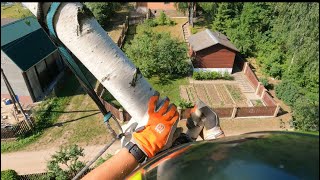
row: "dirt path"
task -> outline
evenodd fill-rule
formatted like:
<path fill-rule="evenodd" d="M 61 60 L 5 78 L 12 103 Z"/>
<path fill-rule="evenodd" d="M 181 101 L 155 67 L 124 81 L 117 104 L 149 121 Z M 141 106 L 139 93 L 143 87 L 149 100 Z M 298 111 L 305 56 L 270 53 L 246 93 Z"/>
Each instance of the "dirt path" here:
<path fill-rule="evenodd" d="M 36 151 L 25 151 L 3 154 L 1 154 L 1 171 L 9 169 L 13 169 L 14 170 L 19 174 L 21 175 L 26 174 L 39 173 L 46 172 L 46 165 L 47 161 L 51 159 L 51 155 L 55 153 L 58 149 L 59 148 L 51 148 L 51 149 Z M 97 155 L 100 150 L 105 146 L 103 145 L 97 145 L 93 146 L 89 146 L 83 147 L 85 156 L 80 158 L 81 162 L 83 160 L 86 162 L 90 161 L 93 157 Z M 107 154 L 114 154 L 120 147 L 120 143 L 121 142 L 117 141 L 101 156 L 105 158 Z"/>

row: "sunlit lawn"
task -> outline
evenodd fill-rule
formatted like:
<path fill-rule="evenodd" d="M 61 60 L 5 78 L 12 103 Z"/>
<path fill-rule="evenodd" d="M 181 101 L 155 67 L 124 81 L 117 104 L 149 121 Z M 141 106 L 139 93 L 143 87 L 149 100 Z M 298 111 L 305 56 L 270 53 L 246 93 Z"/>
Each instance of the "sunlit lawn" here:
<path fill-rule="evenodd" d="M 182 32 L 182 26 L 181 28 L 182 24 L 184 24 L 187 20 L 187 18 L 170 18 L 177 23 L 175 24 L 177 25 L 171 26 L 158 26 L 151 28 L 156 32 L 169 32 L 171 35 L 172 36 L 177 38 L 182 41 L 184 41 L 183 35 Z"/>
<path fill-rule="evenodd" d="M 22 18 L 27 17 L 32 15 L 32 14 L 28 9 L 23 7 L 21 3 L 15 3 L 12 5 L 5 6 L 1 5 L 1 18 Z"/>
<path fill-rule="evenodd" d="M 189 83 L 188 79 L 186 78 L 181 78 L 169 80 L 166 82 L 161 82 L 161 80 L 157 77 L 154 77 L 147 79 L 151 86 L 160 93 L 161 97 L 165 97 L 165 96 L 169 97 L 170 101 L 178 105 L 178 101 L 181 100 L 180 95 L 180 91 L 179 86 L 182 85 L 188 85 Z"/>

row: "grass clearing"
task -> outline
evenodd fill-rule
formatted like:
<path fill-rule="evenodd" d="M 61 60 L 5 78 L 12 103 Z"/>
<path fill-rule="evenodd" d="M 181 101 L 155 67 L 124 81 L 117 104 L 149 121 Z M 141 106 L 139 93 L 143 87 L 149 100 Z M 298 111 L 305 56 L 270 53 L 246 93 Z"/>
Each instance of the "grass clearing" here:
<path fill-rule="evenodd" d="M 33 133 L 30 133 L 20 137 L 15 141 L 5 142 L 1 143 L 1 153 L 16 151 L 20 150 L 29 145 L 37 141 L 43 134 L 45 129 L 53 125 L 58 119 L 60 115 L 59 111 L 63 111 L 71 100 L 70 93 L 75 90 L 77 81 L 75 76 L 69 76 L 66 81 L 61 84 L 57 85 L 57 87 L 61 86 L 61 87 L 65 86 L 62 84 L 69 84 L 68 88 L 63 88 L 54 90 L 52 94 L 45 100 L 34 110 L 33 115 L 36 119 L 36 127 Z M 57 97 L 52 97 L 54 93 Z"/>
<path fill-rule="evenodd" d="M 183 42 L 184 42 L 184 40 L 182 32 L 182 24 L 184 24 L 187 20 L 187 18 L 171 18 L 176 24 L 174 26 L 170 26 L 166 25 L 162 26 L 159 25 L 155 27 L 152 27 L 152 31 L 153 30 L 156 32 L 169 32 L 173 37 L 177 38 Z"/>
<path fill-rule="evenodd" d="M 34 15 L 28 10 L 28 9 L 21 5 L 23 4 L 20 3 L 15 3 L 11 5 L 5 5 L 7 6 L 1 5 L 1 18 L 22 18 Z"/>
<path fill-rule="evenodd" d="M 169 98 L 171 102 L 176 104 L 176 105 L 181 101 L 180 92 L 180 88 L 179 90 L 180 85 L 188 85 L 189 83 L 188 79 L 186 78 L 180 78 L 163 81 L 162 81 L 157 77 L 153 77 L 146 80 L 151 84 L 151 86 L 160 93 L 161 97 L 165 97 L 165 96 L 169 97 Z"/>

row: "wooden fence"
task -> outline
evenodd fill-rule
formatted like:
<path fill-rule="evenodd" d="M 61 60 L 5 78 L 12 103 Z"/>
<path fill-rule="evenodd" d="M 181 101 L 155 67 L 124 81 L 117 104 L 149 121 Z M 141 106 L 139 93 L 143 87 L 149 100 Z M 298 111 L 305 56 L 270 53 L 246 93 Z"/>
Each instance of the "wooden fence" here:
<path fill-rule="evenodd" d="M 129 19 L 127 15 L 126 18 L 125 23 L 123 23 L 123 27 L 121 31 L 120 37 L 118 38 L 117 43 L 118 47 L 122 48 L 126 35 L 126 34 L 128 30 L 129 24 Z"/>
<path fill-rule="evenodd" d="M 16 124 L 11 127 L 5 128 L 1 128 L 1 139 L 17 138 L 18 137 L 21 135 L 26 133 L 30 131 L 30 130 L 26 122 L 24 121 L 22 121 Z M 32 121 L 32 124 L 34 124 L 34 120 L 30 120 Z"/>

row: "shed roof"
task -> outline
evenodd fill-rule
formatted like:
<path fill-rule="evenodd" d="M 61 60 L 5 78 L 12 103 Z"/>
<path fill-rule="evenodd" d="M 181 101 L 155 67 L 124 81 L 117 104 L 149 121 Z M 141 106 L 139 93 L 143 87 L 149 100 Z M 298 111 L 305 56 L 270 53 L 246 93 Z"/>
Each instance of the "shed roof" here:
<path fill-rule="evenodd" d="M 219 32 L 213 32 L 208 29 L 205 30 L 190 36 L 189 38 L 189 42 L 191 46 L 194 51 L 198 51 L 212 46 L 218 44 L 220 44 L 238 52 L 240 51 L 230 42 L 230 41 L 226 36 Z"/>
<path fill-rule="evenodd" d="M 44 58 L 56 50 L 56 47 L 49 38 L 45 32 L 41 27 L 37 20 L 32 17 L 27 17 L 29 18 L 22 19 L 8 24 L 1 27 L 1 49 L 21 70 L 25 71 L 36 64 Z"/>
<path fill-rule="evenodd" d="M 12 22 L 19 20 L 15 18 L 1 18 L 1 26 L 5 25 Z"/>

